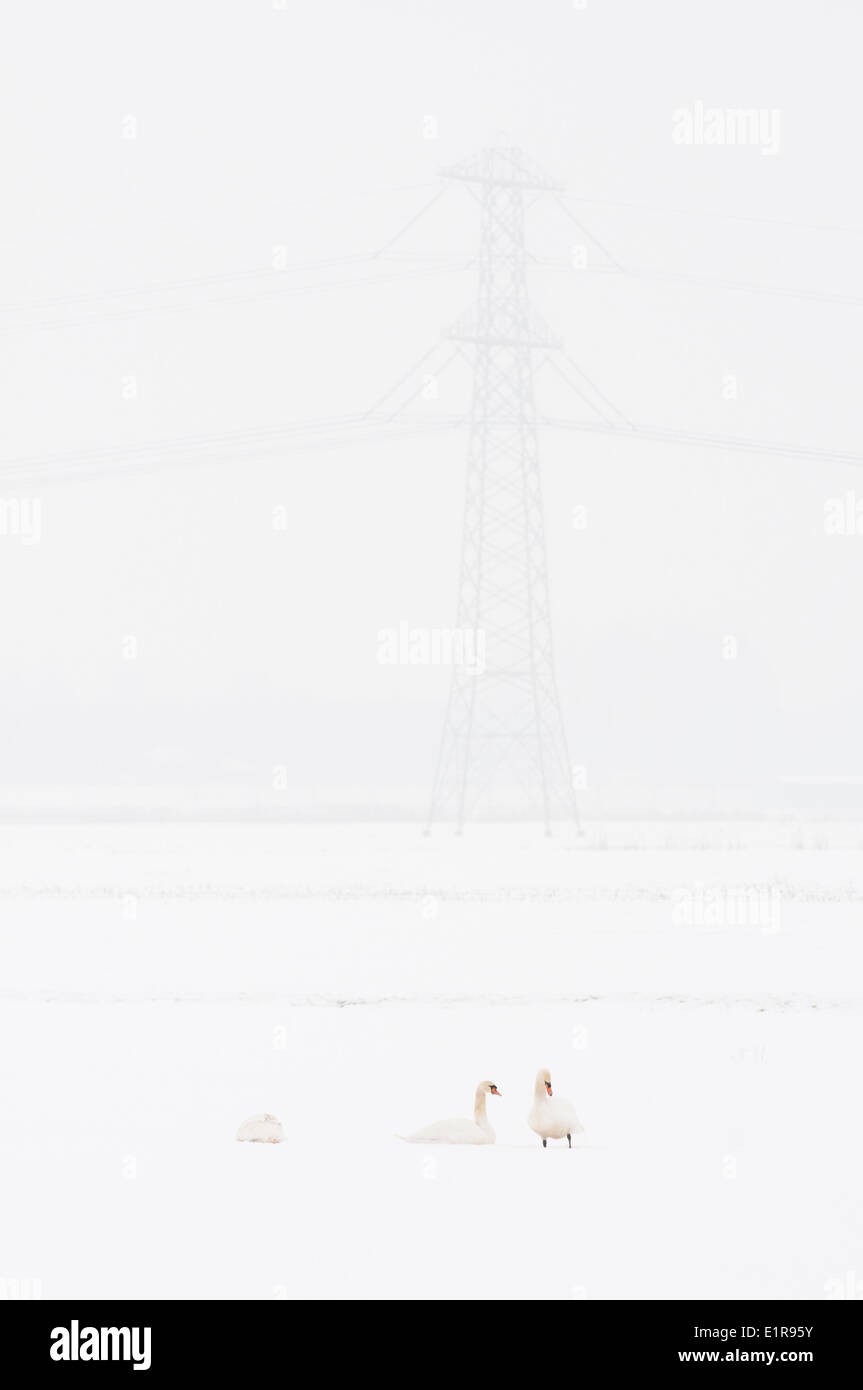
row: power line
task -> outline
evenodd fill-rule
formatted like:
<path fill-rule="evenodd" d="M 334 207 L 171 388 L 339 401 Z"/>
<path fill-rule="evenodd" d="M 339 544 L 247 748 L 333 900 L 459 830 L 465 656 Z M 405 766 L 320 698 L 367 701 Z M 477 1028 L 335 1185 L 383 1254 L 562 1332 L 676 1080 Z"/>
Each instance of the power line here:
<path fill-rule="evenodd" d="M 789 298 L 852 306 L 863 305 L 863 295 L 858 295 L 785 286 L 773 286 L 758 282 L 726 279 L 696 272 L 682 272 L 630 266 L 620 264 L 593 266 L 589 264 L 575 268 L 567 258 L 536 257 L 536 263 L 540 269 L 561 270 L 573 275 L 616 273 L 633 280 L 640 280 L 686 284 L 710 289 Z"/>
<path fill-rule="evenodd" d="M 346 289 L 374 287 L 396 283 L 408 283 L 470 268 L 471 262 L 454 258 L 447 264 L 442 262 L 396 273 L 368 275 L 302 285 L 287 285 L 277 284 L 253 294 L 225 296 L 214 299 L 179 301 L 167 304 L 141 305 L 102 311 L 73 318 L 58 318 L 45 322 L 0 324 L 0 334 L 17 334 L 59 330 L 99 323 L 162 315 L 168 313 L 182 313 L 216 309 L 228 305 L 252 304 L 284 297 L 297 297 Z"/>
<path fill-rule="evenodd" d="M 440 185 L 429 200 L 386 242 L 371 251 L 294 262 L 278 269 L 270 267 L 224 272 L 58 296 L 11 301 L 0 304 L 0 314 L 11 315 L 77 308 L 115 300 L 261 282 L 260 292 L 243 296 L 223 296 L 217 299 L 109 309 L 103 312 L 36 323 L 0 324 L 0 333 L 21 333 L 84 326 L 97 322 L 250 303 L 256 300 L 349 288 L 376 283 L 371 277 L 321 282 L 313 285 L 272 285 L 273 277 L 288 277 L 324 269 L 347 268 L 392 259 L 413 260 L 426 266 L 423 274 L 431 274 L 434 262 L 443 269 L 466 269 L 474 264 L 473 257 L 462 257 L 454 253 L 421 251 L 396 253 L 391 248 L 447 193 L 446 185 Z M 718 290 L 775 296 L 854 306 L 863 304 L 863 296 L 719 277 L 696 272 L 675 271 L 627 265 L 571 210 L 566 199 L 556 193 L 555 202 L 588 242 L 605 258 L 605 264 L 579 266 L 578 273 L 619 273 L 633 279 L 684 284 Z M 565 258 L 530 254 L 531 262 L 544 269 L 574 271 L 573 263 Z M 642 204 L 569 196 L 570 201 L 659 212 Z M 858 227 L 831 227 L 813 223 L 811 228 L 824 231 L 860 231 Z M 773 222 L 777 220 L 729 216 L 729 220 Z M 429 188 L 430 184 L 405 185 L 401 188 Z M 778 225 L 806 226 L 778 221 Z M 391 278 L 381 279 L 381 283 L 392 283 Z M 687 215 L 679 210 L 673 215 Z"/>
<path fill-rule="evenodd" d="M 294 263 L 277 272 L 273 266 L 146 283 L 141 285 L 98 290 L 48 298 L 0 302 L 0 312 L 9 313 L 45 310 L 69 304 L 74 305 L 125 297 L 169 292 L 180 289 L 208 287 L 215 284 L 233 283 L 266 277 L 271 279 L 276 274 L 288 274 L 328 268 L 372 260 L 374 252 L 346 255 Z"/>
<path fill-rule="evenodd" d="M 441 185 L 432 197 L 380 248 L 374 253 L 375 257 L 382 256 L 431 210 L 448 192 L 446 185 Z"/>
<path fill-rule="evenodd" d="M 582 368 L 563 350 L 558 350 L 554 355 L 548 354 L 540 366 L 547 364 L 551 366 L 577 396 L 608 421 L 608 416 L 585 395 L 583 388 L 572 381 L 557 360 L 558 356 L 562 356 L 594 394 L 628 428 L 632 428 L 632 423 L 622 410 L 599 388 Z"/>
<path fill-rule="evenodd" d="M 135 468 L 207 462 L 213 454 L 252 456 L 257 451 L 287 447 L 332 447 L 375 437 L 394 437 L 395 429 L 412 429 L 421 433 L 458 428 L 463 421 L 453 417 L 417 425 L 401 415 L 423 388 L 419 386 L 382 418 L 380 413 L 437 350 L 431 348 L 366 413 L 203 435 L 191 435 L 140 445 L 112 445 L 45 457 L 0 460 L 0 478 L 31 476 L 67 477 L 85 471 L 111 472 L 121 460 L 124 475 Z M 598 421 L 572 421 L 537 416 L 538 422 L 558 429 L 591 430 L 616 436 L 782 456 L 859 464 L 863 459 L 856 453 L 796 446 L 780 442 L 748 439 L 707 432 L 677 430 L 634 423 L 571 357 L 562 352 L 547 331 L 537 337 L 547 351 L 539 366 L 549 364 L 576 395 L 600 417 Z M 2 325 L 0 332 L 61 327 L 111 318 L 221 306 L 226 303 L 246 303 L 283 294 L 298 295 L 363 285 L 379 285 L 469 268 L 476 260 L 456 258 L 451 253 L 393 252 L 394 244 L 445 195 L 443 186 L 376 251 L 297 263 L 286 274 L 336 266 L 352 269 L 394 259 L 414 261 L 411 274 L 367 275 L 314 284 L 272 286 L 255 295 L 169 305 L 143 305 L 40 325 Z M 530 166 L 533 183 L 527 183 L 528 165 L 518 187 L 551 194 L 559 206 L 608 261 L 598 269 L 637 278 L 672 279 L 718 287 L 860 303 L 856 296 L 825 296 L 817 293 L 691 276 L 683 273 L 641 270 L 625 267 L 565 204 L 556 185 Z M 206 287 L 260 278 L 274 272 L 258 270 L 134 287 L 122 292 L 132 296 L 179 288 Z M 30 307 L 99 301 L 120 292 L 104 292 L 57 301 L 30 301 Z M 449 335 L 460 343 L 438 370 L 445 370 L 463 351 L 461 343 L 466 331 L 458 327 Z M 471 187 L 471 175 L 451 170 L 482 201 L 484 194 Z M 558 360 L 562 356 L 579 380 L 574 381 Z M 552 264 L 549 258 L 533 257 L 535 264 Z M 434 266 L 421 263 L 432 255 L 438 259 Z"/>
<path fill-rule="evenodd" d="M 863 454 L 835 449 L 825 449 L 814 446 L 796 445 L 785 442 L 727 435 L 706 431 L 676 430 L 666 427 L 632 423 L 628 428 L 590 421 L 568 420 L 544 416 L 541 423 L 548 428 L 609 434 L 619 438 L 637 439 L 714 448 L 732 452 L 752 453 L 782 457 L 857 465 L 863 464 Z"/>
<path fill-rule="evenodd" d="M 466 416 L 438 416 L 428 421 L 379 419 L 359 414 L 293 423 L 162 439 L 140 444 L 102 446 L 39 457 L 21 456 L 0 461 L 0 482 L 27 479 L 63 480 L 87 475 L 120 476 L 170 467 L 183 468 L 261 457 L 269 451 L 290 449 L 297 452 L 335 448 L 362 443 L 382 443 L 403 438 L 450 432 L 465 427 Z M 227 453 L 231 458 L 216 457 Z"/>
<path fill-rule="evenodd" d="M 678 208 L 659 207 L 634 201 L 591 197 L 567 192 L 566 196 L 568 201 L 594 206 L 601 206 L 646 212 L 656 215 L 675 217 L 691 217 L 712 220 L 785 227 L 789 229 L 836 233 L 858 233 L 863 232 L 863 226 L 851 223 L 830 224 L 803 222 L 794 219 L 772 218 L 758 215 L 721 212 L 714 209 Z"/>
<path fill-rule="evenodd" d="M 213 456 L 227 451 L 234 457 L 251 458 L 273 448 L 326 449 L 366 442 L 380 442 L 405 436 L 448 432 L 465 427 L 468 417 L 453 415 L 420 421 L 392 414 L 381 417 L 378 411 L 408 377 L 404 377 L 380 399 L 375 411 L 212 433 L 185 435 L 138 444 L 100 446 L 64 453 L 35 456 L 20 456 L 0 461 L 0 479 L 72 477 L 85 473 L 122 473 L 168 466 L 188 466 L 216 462 Z M 603 434 L 617 438 L 713 448 L 733 452 L 860 466 L 863 462 L 863 453 L 703 431 L 676 429 L 633 422 L 582 373 L 594 390 L 623 423 L 617 425 L 601 412 L 599 420 L 576 420 L 539 414 L 538 423 L 549 429 Z M 598 411 L 579 388 L 573 387 L 582 400 Z M 415 366 L 419 367 L 432 353 L 426 353 Z M 456 354 L 451 354 L 443 366 L 448 366 Z M 580 372 L 576 363 L 566 359 Z"/>
<path fill-rule="evenodd" d="M 863 304 L 863 295 L 855 295 L 842 292 L 821 291 L 794 287 L 768 285 L 758 282 L 719 277 L 696 272 L 679 272 L 633 266 L 617 259 L 611 251 L 570 209 L 565 198 L 559 195 L 554 200 L 588 240 L 606 259 L 607 265 L 592 268 L 607 273 L 609 267 L 632 279 L 673 282 L 729 291 L 795 298 L 820 302 L 853 305 Z M 591 267 L 586 265 L 577 267 L 562 258 L 555 264 L 554 257 L 536 260 L 546 268 L 559 268 L 582 273 Z"/>
<path fill-rule="evenodd" d="M 558 195 L 554 200 L 585 237 L 605 256 L 610 264 L 620 272 L 625 269 L 609 249 L 595 236 L 571 210 L 562 197 Z"/>
<path fill-rule="evenodd" d="M 379 246 L 369 251 L 295 262 L 282 266 L 202 275 L 110 290 L 106 289 L 48 298 L 13 301 L 0 304 L 0 313 L 18 313 L 49 310 L 66 306 L 73 307 L 112 299 L 173 292 L 177 290 L 197 289 L 269 278 L 307 273 L 311 271 L 364 264 L 386 259 L 417 259 L 423 261 L 447 260 L 458 261 L 459 257 L 453 253 L 423 252 L 392 252 L 392 248 L 447 192 L 446 185 L 438 185 L 433 196 L 405 221 L 396 233 Z M 153 312 L 162 312 L 175 306 L 154 306 Z M 28 325 L 12 325 L 12 331 L 20 327 L 26 329 Z M 75 323 L 89 321 L 80 319 L 66 322 Z M 307 287 L 296 287 L 296 292 L 301 292 Z M 218 304 L 237 301 L 219 300 Z M 118 317 L 116 312 L 105 317 Z M 0 331 L 11 331 L 4 327 Z"/>

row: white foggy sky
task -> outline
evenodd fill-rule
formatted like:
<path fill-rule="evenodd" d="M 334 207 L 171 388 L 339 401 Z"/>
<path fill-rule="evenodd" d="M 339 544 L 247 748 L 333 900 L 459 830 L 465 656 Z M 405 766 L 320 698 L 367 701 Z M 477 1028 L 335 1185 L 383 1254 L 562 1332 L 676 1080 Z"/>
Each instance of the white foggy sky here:
<path fill-rule="evenodd" d="M 0 454 L 6 459 L 342 414 L 369 407 L 474 299 L 473 270 L 379 286 L 201 307 L 246 285 L 136 297 L 144 304 L 194 299 L 196 308 L 40 330 L 39 323 L 128 307 L 128 297 L 24 312 L 9 305 L 266 267 L 277 243 L 294 260 L 363 252 L 385 243 L 431 195 L 436 172 L 504 132 L 569 187 L 578 215 L 625 265 L 863 297 L 863 198 L 859 178 L 861 16 L 853 3 L 636 3 L 402 3 L 371 4 L 115 3 L 19 9 L 0 57 L 3 213 L 0 223 Z M 377 666 L 376 631 L 399 622 L 446 627 L 454 622 L 466 438 L 446 436 L 76 482 L 4 485 L 4 494 L 41 498 L 44 536 L 37 547 L 0 537 L 4 624 L 1 710 L 8 733 L 6 784 L 148 782 L 229 777 L 237 765 L 266 780 L 272 763 L 287 762 L 301 787 L 428 788 L 447 687 L 445 671 Z M 857 616 L 863 576 L 863 537 L 825 537 L 823 503 L 863 484 L 847 466 L 554 433 L 541 446 L 559 682 L 572 755 L 598 780 L 623 771 L 642 781 L 767 781 L 783 773 L 863 772 L 854 735 L 863 688 Z M 859 451 L 860 306 L 536 268 L 531 297 L 573 356 L 620 407 L 643 422 Z M 695 102 L 781 110 L 781 150 L 682 148 L 671 141 L 671 111 Z M 476 251 L 476 205 L 456 187 L 400 242 L 400 250 Z M 553 205 L 531 214 L 531 248 L 564 258 L 581 235 Z M 459 367 L 424 414 L 466 409 L 470 375 Z M 123 633 L 139 637 L 139 661 L 120 661 Z M 288 506 L 288 534 L 272 533 L 271 509 Z M 722 635 L 739 638 L 738 662 L 721 661 Z M 722 400 L 722 375 L 738 376 L 738 400 Z M 121 378 L 135 373 L 139 398 L 122 400 Z M 574 505 L 588 506 L 588 530 L 572 530 Z M 547 382 L 556 413 L 579 411 Z M 439 138 L 422 139 L 424 116 L 438 119 Z M 128 114 L 138 118 L 137 140 L 120 138 Z"/>

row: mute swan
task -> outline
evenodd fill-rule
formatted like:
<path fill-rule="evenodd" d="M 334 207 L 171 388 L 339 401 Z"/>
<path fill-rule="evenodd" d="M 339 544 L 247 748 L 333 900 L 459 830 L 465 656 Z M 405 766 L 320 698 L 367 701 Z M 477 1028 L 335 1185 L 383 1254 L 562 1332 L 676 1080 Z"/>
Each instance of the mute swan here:
<path fill-rule="evenodd" d="M 579 1121 L 574 1107 L 570 1101 L 562 1098 L 553 1099 L 550 1071 L 542 1068 L 536 1075 L 533 1103 L 528 1114 L 528 1125 L 541 1137 L 543 1147 L 547 1148 L 547 1139 L 552 1138 L 566 1138 L 571 1149 L 571 1135 L 583 1133 L 583 1127 Z"/>
<path fill-rule="evenodd" d="M 411 1143 L 474 1144 L 494 1144 L 496 1136 L 486 1114 L 486 1094 L 501 1096 L 495 1083 L 483 1080 L 476 1088 L 474 1105 L 473 1120 L 461 1118 L 439 1121 L 424 1128 L 409 1136 L 397 1136 Z"/>
<path fill-rule="evenodd" d="M 283 1137 L 282 1125 L 274 1115 L 267 1113 L 252 1116 L 239 1127 L 236 1136 L 237 1141 L 243 1141 L 267 1143 L 279 1143 Z"/>

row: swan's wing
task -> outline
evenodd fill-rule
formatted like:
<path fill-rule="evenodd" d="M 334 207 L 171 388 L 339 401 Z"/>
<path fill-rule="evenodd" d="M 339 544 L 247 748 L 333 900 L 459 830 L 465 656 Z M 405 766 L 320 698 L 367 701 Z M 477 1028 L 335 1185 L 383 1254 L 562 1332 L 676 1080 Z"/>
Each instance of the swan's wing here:
<path fill-rule="evenodd" d="M 244 1122 L 237 1131 L 236 1136 L 237 1141 L 244 1142 L 264 1142 L 279 1143 L 283 1136 L 283 1130 L 280 1122 L 274 1115 L 267 1113 L 253 1116 Z"/>
<path fill-rule="evenodd" d="M 566 1124 L 570 1133 L 575 1134 L 582 1133 L 583 1129 L 573 1104 L 568 1100 L 562 1098 L 553 1102 L 555 1120 L 562 1124 Z"/>
<path fill-rule="evenodd" d="M 488 1137 L 473 1121 L 461 1118 L 436 1122 L 410 1135 L 405 1136 L 406 1142 L 419 1143 L 479 1143 L 488 1142 Z"/>

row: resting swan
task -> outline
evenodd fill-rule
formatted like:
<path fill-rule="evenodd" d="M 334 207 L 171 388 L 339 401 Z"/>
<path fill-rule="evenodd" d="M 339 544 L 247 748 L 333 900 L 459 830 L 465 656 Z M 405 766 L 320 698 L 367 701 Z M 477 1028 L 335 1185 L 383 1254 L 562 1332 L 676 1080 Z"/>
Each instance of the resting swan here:
<path fill-rule="evenodd" d="M 476 1088 L 474 1105 L 473 1120 L 461 1118 L 439 1121 L 424 1128 L 409 1136 L 397 1136 L 411 1143 L 472 1144 L 494 1144 L 496 1135 L 486 1115 L 486 1094 L 501 1096 L 495 1083 L 483 1080 Z"/>
<path fill-rule="evenodd" d="M 572 1135 L 584 1132 L 572 1102 L 562 1098 L 553 1099 L 550 1071 L 542 1068 L 536 1075 L 533 1103 L 528 1114 L 528 1125 L 541 1137 L 543 1148 L 547 1147 L 548 1138 L 567 1139 L 570 1149 Z"/>
<path fill-rule="evenodd" d="M 239 1127 L 236 1136 L 237 1141 L 241 1141 L 268 1143 L 279 1143 L 283 1137 L 282 1125 L 274 1115 L 267 1113 L 252 1116 Z"/>

